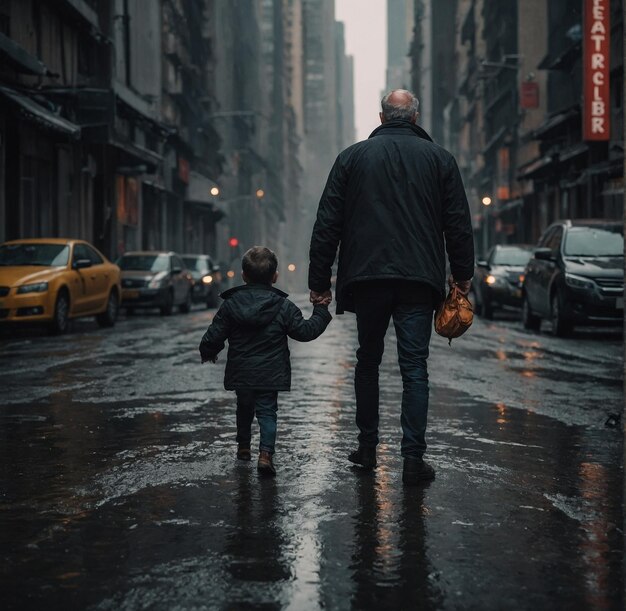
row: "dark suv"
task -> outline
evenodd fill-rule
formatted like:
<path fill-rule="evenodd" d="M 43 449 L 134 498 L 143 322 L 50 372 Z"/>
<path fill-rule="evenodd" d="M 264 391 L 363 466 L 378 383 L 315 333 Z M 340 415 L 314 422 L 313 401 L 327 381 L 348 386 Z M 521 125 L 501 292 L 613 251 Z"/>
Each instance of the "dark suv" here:
<path fill-rule="evenodd" d="M 212 308 L 218 306 L 220 301 L 219 297 L 221 289 L 222 276 L 219 266 L 215 265 L 212 260 L 208 255 L 196 254 L 183 254 L 182 258 L 194 281 L 192 292 L 192 300 L 195 302 L 201 302 L 205 303 L 207 308 Z"/>
<path fill-rule="evenodd" d="M 585 219 L 560 221 L 550 226 L 541 237 L 534 255 L 526 268 L 523 289 L 522 319 L 525 329 L 539 330 L 542 318 L 551 320 L 554 333 L 560 337 L 570 333 L 575 325 L 618 323 L 623 320 L 623 296 L 624 266 L 623 253 L 624 247 L 622 222 Z"/>
<path fill-rule="evenodd" d="M 474 294 L 476 314 L 491 319 L 495 310 L 504 307 L 511 307 L 520 308 L 522 303 L 522 293 L 523 273 L 532 253 L 532 247 L 521 244 L 515 245 L 497 245 L 491 248 L 485 260 L 478 260 L 472 284 Z"/>

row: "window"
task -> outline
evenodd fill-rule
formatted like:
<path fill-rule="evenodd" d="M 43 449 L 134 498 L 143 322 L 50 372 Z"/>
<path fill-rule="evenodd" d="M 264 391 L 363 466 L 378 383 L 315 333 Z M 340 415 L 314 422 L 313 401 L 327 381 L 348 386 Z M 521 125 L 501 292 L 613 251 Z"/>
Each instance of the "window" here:
<path fill-rule="evenodd" d="M 195 271 L 203 273 L 211 269 L 210 263 L 203 257 L 183 257 L 185 268 L 191 271 Z"/>
<path fill-rule="evenodd" d="M 621 226 L 613 227 L 575 227 L 569 230 L 565 244 L 564 254 L 569 256 L 608 257 L 619 257 L 623 256 L 624 250 L 624 241 L 621 231 Z"/>
<path fill-rule="evenodd" d="M 92 261 L 85 246 L 86 245 L 81 244 L 74 245 L 72 262 L 74 263 L 79 260 L 84 260 L 84 259 Z"/>
<path fill-rule="evenodd" d="M 87 245 L 83 245 L 87 253 L 88 257 L 91 261 L 93 265 L 98 265 L 103 263 L 103 260 L 101 256 L 91 247 Z"/>
<path fill-rule="evenodd" d="M 69 254 L 69 247 L 64 244 L 28 243 L 24 243 L 12 244 L 10 243 L 0 246 L 0 266 L 41 266 L 62 267 L 67 265 Z"/>
<path fill-rule="evenodd" d="M 538 247 L 547 247 L 547 244 L 555 230 L 553 229 L 548 229 L 541 237 L 538 243 Z"/>
<path fill-rule="evenodd" d="M 125 255 L 118 259 L 117 263 L 122 270 L 147 271 L 155 272 L 166 271 L 170 270 L 169 263 L 169 257 L 163 253 L 158 255 Z"/>
<path fill-rule="evenodd" d="M 545 246 L 553 251 L 558 251 L 560 250 L 563 234 L 563 230 L 561 227 L 557 227 L 553 232 L 550 237 L 550 238 Z"/>
<path fill-rule="evenodd" d="M 527 264 L 532 254 L 531 250 L 520 248 L 511 247 L 505 248 L 498 249 L 495 253 L 493 263 L 497 265 L 519 266 L 523 266 Z"/>

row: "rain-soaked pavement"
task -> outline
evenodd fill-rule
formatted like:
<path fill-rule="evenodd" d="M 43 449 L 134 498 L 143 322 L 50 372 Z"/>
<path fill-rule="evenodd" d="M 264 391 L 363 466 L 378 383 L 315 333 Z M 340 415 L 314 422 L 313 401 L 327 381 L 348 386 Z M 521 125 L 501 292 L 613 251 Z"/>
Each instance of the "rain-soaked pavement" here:
<path fill-rule="evenodd" d="M 196 346 L 214 311 L 196 309 L 190 314 L 163 318 L 155 314 L 122 318 L 113 330 L 100 330 L 91 321 L 77 323 L 72 334 L 57 339 L 29 332 L 0 339 L 2 398 L 0 436 L 1 607 L 20 609 L 490 609 L 622 609 L 622 444 L 619 429 L 604 426 L 607 415 L 621 410 L 622 337 L 618 331 L 585 331 L 568 340 L 523 332 L 514 320 L 477 321 L 469 335 L 448 346 L 442 338 L 433 338 L 430 362 L 432 395 L 428 452 L 438 476 L 428 487 L 404 489 L 400 480 L 399 425 L 400 383 L 391 328 L 381 373 L 382 437 L 377 471 L 365 474 L 350 467 L 345 456 L 355 445 L 352 381 L 355 341 L 354 317 L 336 317 L 325 335 L 313 344 L 292 344 L 293 392 L 280 394 L 276 480 L 259 480 L 254 464 L 234 460 L 234 396 L 222 389 L 223 358 L 214 366 L 200 365 Z"/>

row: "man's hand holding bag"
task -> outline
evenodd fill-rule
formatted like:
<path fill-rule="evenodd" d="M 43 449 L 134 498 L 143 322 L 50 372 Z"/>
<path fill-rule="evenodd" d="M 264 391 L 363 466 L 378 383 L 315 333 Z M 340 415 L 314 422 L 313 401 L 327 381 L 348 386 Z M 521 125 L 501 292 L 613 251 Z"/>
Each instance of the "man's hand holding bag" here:
<path fill-rule="evenodd" d="M 467 331 L 473 322 L 473 308 L 471 303 L 468 299 L 455 284 L 451 284 L 450 291 L 445 300 L 439 307 L 435 316 L 435 331 L 440 335 L 448 339 L 450 345 L 452 339 L 459 337 Z"/>

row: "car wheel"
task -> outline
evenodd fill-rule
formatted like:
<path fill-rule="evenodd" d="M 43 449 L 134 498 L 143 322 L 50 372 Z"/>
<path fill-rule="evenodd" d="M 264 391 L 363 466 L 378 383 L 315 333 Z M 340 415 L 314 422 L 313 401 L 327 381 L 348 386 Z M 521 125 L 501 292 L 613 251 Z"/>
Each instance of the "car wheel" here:
<path fill-rule="evenodd" d="M 482 313 L 482 303 L 480 302 L 478 290 L 472 284 L 471 293 L 472 297 L 471 299 L 473 306 L 473 310 L 475 315 L 480 316 Z"/>
<path fill-rule="evenodd" d="M 69 325 L 69 318 L 70 304 L 69 297 L 66 290 L 61 289 L 56 300 L 52 323 L 51 324 L 51 330 L 53 334 L 63 334 L 67 332 Z"/>
<path fill-rule="evenodd" d="M 541 318 L 533 314 L 530 305 L 528 298 L 525 294 L 523 298 L 522 309 L 522 323 L 524 328 L 528 330 L 536 331 L 540 331 L 541 322 Z"/>
<path fill-rule="evenodd" d="M 565 317 L 562 304 L 562 300 L 557 289 L 552 296 L 551 301 L 551 314 L 552 330 L 553 334 L 559 337 L 565 337 L 569 335 L 573 329 L 573 323 Z"/>
<path fill-rule="evenodd" d="M 173 292 L 170 289 L 167 293 L 164 304 L 160 308 L 160 313 L 164 316 L 168 316 L 172 314 L 174 302 Z"/>
<path fill-rule="evenodd" d="M 115 325 L 119 310 L 119 302 L 117 294 L 114 289 L 112 290 L 107 301 L 107 306 L 104 312 L 98 314 L 96 318 L 97 322 L 100 327 L 111 327 Z"/>
<path fill-rule="evenodd" d="M 189 289 L 187 293 L 185 301 L 179 307 L 180 312 L 183 313 L 189 313 L 191 309 L 192 303 L 191 289 Z"/>

